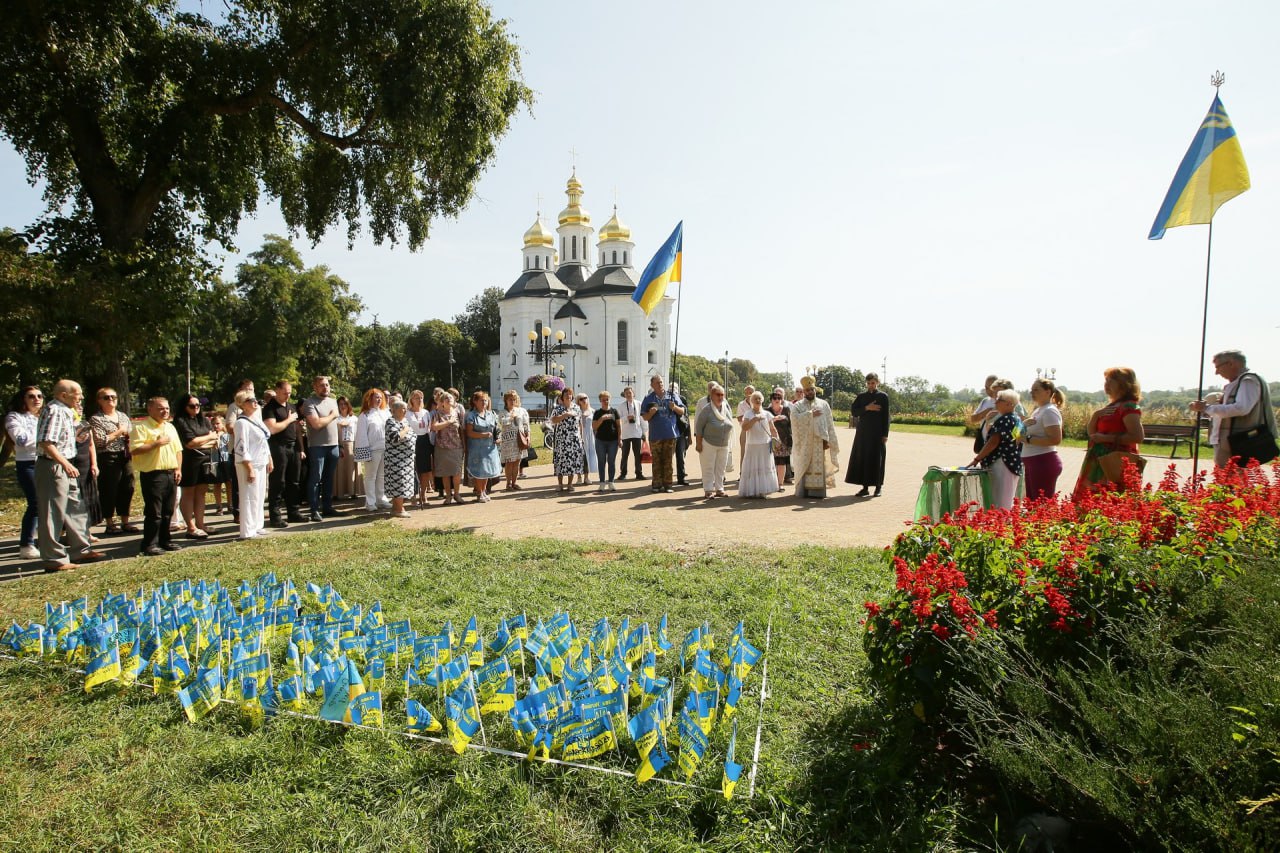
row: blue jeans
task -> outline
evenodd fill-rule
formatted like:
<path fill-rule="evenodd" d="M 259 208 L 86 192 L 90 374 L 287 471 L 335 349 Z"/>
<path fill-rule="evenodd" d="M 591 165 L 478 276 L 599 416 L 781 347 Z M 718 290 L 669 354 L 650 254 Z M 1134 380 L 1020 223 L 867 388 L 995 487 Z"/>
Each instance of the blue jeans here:
<path fill-rule="evenodd" d="M 611 483 L 615 480 L 616 458 L 619 443 L 616 439 L 609 441 L 596 439 L 595 443 L 597 459 L 599 482 L 604 483 Z"/>
<path fill-rule="evenodd" d="M 37 501 L 35 479 L 35 460 L 30 460 L 15 462 L 17 481 L 27 501 L 27 505 L 21 521 L 19 546 L 35 545 L 36 541 L 36 533 L 38 520 Z"/>
<path fill-rule="evenodd" d="M 333 485 L 340 454 L 338 445 L 331 446 L 312 446 L 307 449 L 309 466 L 307 490 L 311 513 L 333 513 Z"/>

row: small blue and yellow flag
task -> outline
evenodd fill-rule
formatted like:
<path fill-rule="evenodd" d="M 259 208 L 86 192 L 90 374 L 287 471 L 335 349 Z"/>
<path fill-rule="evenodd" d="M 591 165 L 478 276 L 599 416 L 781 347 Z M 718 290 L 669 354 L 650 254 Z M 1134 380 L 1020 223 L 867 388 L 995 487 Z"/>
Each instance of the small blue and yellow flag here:
<path fill-rule="evenodd" d="M 733 724 L 731 736 L 724 765 L 722 783 L 722 791 L 726 799 L 731 799 L 736 785 L 741 775 L 742 766 L 735 762 L 735 755 L 737 728 L 737 720 Z"/>
<path fill-rule="evenodd" d="M 644 311 L 647 316 L 663 299 L 668 283 L 681 282 L 682 250 L 682 231 L 683 225 L 682 220 L 644 269 L 632 298 Z"/>
<path fill-rule="evenodd" d="M 658 736 L 653 745 L 644 755 L 636 774 L 637 782 L 642 783 L 646 782 L 657 774 L 671 761 L 666 748 L 665 737 L 664 739 L 659 731 Z"/>
<path fill-rule="evenodd" d="M 194 722 L 201 718 L 217 707 L 221 699 L 221 676 L 220 667 L 216 665 L 209 669 L 201 670 L 194 681 L 189 686 L 178 691 L 179 700 L 189 721 Z"/>
<path fill-rule="evenodd" d="M 383 726 L 381 692 L 377 690 L 370 690 L 357 696 L 349 702 L 348 715 L 352 724 L 376 727 Z"/>
<path fill-rule="evenodd" d="M 419 702 L 409 698 L 406 702 L 407 726 L 408 730 L 414 732 L 439 732 L 442 728 L 440 722 L 432 717 L 429 711 Z"/>
<path fill-rule="evenodd" d="M 1161 239 L 1166 229 L 1184 225 L 1210 223 L 1218 208 L 1224 203 L 1250 188 L 1250 177 L 1236 133 L 1219 98 L 1216 94 L 1209 111 L 1179 166 L 1150 232 L 1149 239 Z"/>
<path fill-rule="evenodd" d="M 121 669 L 118 643 L 110 642 L 106 648 L 94 654 L 90 659 L 85 669 L 86 678 L 84 686 L 85 692 L 91 692 L 95 686 L 120 679 Z"/>

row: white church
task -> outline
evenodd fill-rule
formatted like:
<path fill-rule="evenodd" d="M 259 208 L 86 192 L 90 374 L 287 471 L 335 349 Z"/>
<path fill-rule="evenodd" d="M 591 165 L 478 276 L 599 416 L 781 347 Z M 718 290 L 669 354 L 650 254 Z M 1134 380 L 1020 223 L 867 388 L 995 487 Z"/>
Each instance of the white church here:
<path fill-rule="evenodd" d="M 649 316 L 631 299 L 638 282 L 637 260 L 630 230 L 615 215 L 600 229 L 593 256 L 591 216 L 582 206 L 583 187 L 574 172 L 566 183 L 567 207 L 559 213 L 555 234 L 544 224 L 539 210 L 535 223 L 523 234 L 522 271 L 500 302 L 501 349 L 491 354 L 491 394 L 496 409 L 501 407 L 501 393 L 514 387 L 521 395 L 524 406 L 530 410 L 543 408 L 544 397 L 523 390 L 528 376 L 549 372 L 564 377 L 567 386 L 588 395 L 594 408 L 599 391 L 610 390 L 616 405 L 625 386 L 634 386 L 639 397 L 647 393 L 651 375 L 665 372 L 670 366 L 672 291 Z"/>

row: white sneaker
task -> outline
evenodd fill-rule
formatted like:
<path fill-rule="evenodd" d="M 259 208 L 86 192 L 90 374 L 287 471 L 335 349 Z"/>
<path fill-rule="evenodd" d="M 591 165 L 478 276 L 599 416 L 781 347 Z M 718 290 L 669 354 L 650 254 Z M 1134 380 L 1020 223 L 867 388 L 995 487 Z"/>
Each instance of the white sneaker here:
<path fill-rule="evenodd" d="M 32 560 L 40 558 L 40 553 L 38 549 L 35 545 L 24 545 L 19 548 L 18 555 L 20 559 L 28 559 Z"/>
<path fill-rule="evenodd" d="M 608 486 L 610 492 L 616 492 L 616 485 L 614 482 L 610 482 L 609 481 Z"/>
<path fill-rule="evenodd" d="M 479 501 L 481 502 L 488 503 L 492 501 L 487 493 L 482 493 L 479 497 Z"/>
<path fill-rule="evenodd" d="M 607 484 L 601 482 L 597 489 L 597 494 L 602 494 L 607 492 Z"/>

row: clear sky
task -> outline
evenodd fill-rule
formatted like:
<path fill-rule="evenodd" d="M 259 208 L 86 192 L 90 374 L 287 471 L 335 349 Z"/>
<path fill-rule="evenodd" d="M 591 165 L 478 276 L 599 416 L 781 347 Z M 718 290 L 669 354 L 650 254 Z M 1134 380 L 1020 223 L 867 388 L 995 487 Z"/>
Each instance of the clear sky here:
<path fill-rule="evenodd" d="M 420 253 L 360 241 L 351 252 L 338 231 L 314 247 L 297 238 L 307 264 L 325 264 L 347 280 L 382 321 L 450 318 L 485 286 L 509 287 L 521 270 L 521 235 L 533 221 L 538 194 L 549 225 L 563 205 L 572 148 L 596 228 L 608 220 L 615 193 L 641 267 L 680 219 L 685 225 L 680 350 L 710 357 L 748 357 L 764 371 L 834 362 L 869 371 L 886 362 L 888 378 L 913 373 L 956 387 L 977 385 L 991 371 L 1026 385 L 1039 367 L 1053 367 L 1066 387 L 1097 389 L 1107 365 L 1131 364 L 1146 388 L 1196 387 L 1207 226 L 1173 228 L 1160 242 L 1145 239 L 1171 178 L 1214 96 L 1208 77 L 1217 68 L 1228 74 L 1221 95 L 1243 146 L 1254 188 L 1223 206 L 1215 219 L 1208 352 L 1238 346 L 1269 380 L 1280 379 L 1279 242 L 1266 224 L 1280 222 L 1280 48 L 1280 3 L 1268 2 L 888 3 L 652 2 L 627 4 L 505 0 L 493 4 L 518 37 L 536 103 L 517 118 L 469 208 L 456 220 L 441 221 Z M 24 226 L 41 207 L 13 150 L 0 142 L 0 225 Z M 238 249 L 251 252 L 265 233 L 284 231 L 278 213 L 268 206 L 241 229 Z"/>

